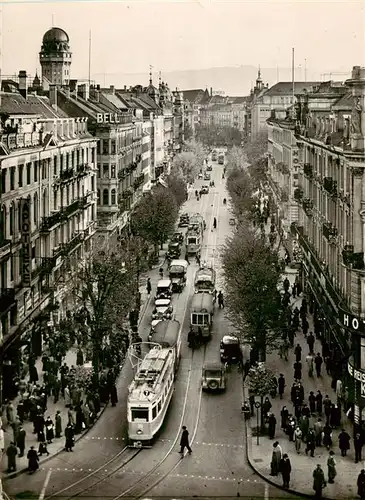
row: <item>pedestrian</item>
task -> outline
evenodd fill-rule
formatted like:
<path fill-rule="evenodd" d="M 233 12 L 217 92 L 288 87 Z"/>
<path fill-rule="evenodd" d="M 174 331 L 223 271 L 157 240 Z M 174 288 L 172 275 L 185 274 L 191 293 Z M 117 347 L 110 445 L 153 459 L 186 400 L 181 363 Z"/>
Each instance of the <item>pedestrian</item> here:
<path fill-rule="evenodd" d="M 279 471 L 281 458 L 282 458 L 282 450 L 277 440 L 273 445 L 272 459 L 271 462 L 271 471 L 270 475 L 273 476 L 277 476 Z"/>
<path fill-rule="evenodd" d="M 323 401 L 324 411 L 326 418 L 326 423 L 328 426 L 330 422 L 331 410 L 332 405 L 331 400 L 330 400 L 328 395 L 326 395 Z"/>
<path fill-rule="evenodd" d="M 268 423 L 268 429 L 269 439 L 273 439 L 275 435 L 276 423 L 277 422 L 276 419 L 275 415 L 272 413 L 269 414 Z"/>
<path fill-rule="evenodd" d="M 322 445 L 322 441 L 323 423 L 321 419 L 322 418 L 318 418 L 317 422 L 314 423 L 314 427 L 316 442 L 316 447 L 320 447 Z"/>
<path fill-rule="evenodd" d="M 317 466 L 313 473 L 313 489 L 315 492 L 315 498 L 320 499 L 318 498 L 322 498 L 322 491 L 326 484 L 324 473 L 319 463 Z"/>
<path fill-rule="evenodd" d="M 198 251 L 196 254 L 196 261 L 199 267 L 200 267 L 201 261 L 200 255 Z"/>
<path fill-rule="evenodd" d="M 70 452 L 74 451 L 73 450 L 72 448 L 74 447 L 74 435 L 75 435 L 73 426 L 69 423 L 68 423 L 65 429 L 65 451 Z"/>
<path fill-rule="evenodd" d="M 278 384 L 278 390 L 280 398 L 281 400 L 282 398 L 284 393 L 285 383 L 285 379 L 283 374 L 282 373 L 279 375 Z"/>
<path fill-rule="evenodd" d="M 320 390 L 318 390 L 316 396 L 316 410 L 319 415 L 322 415 L 323 407 L 323 397 Z"/>
<path fill-rule="evenodd" d="M 39 444 L 38 453 L 38 455 L 41 456 L 44 454 L 47 454 L 45 455 L 49 456 L 49 451 L 48 453 L 47 445 L 46 441 L 44 441 Z"/>
<path fill-rule="evenodd" d="M 285 361 L 288 361 L 288 354 L 290 343 L 288 339 L 284 339 L 282 346 L 282 356 L 284 356 Z M 291 333 L 287 334 L 290 335 L 290 334 Z"/>
<path fill-rule="evenodd" d="M 51 416 L 48 416 L 45 422 L 46 434 L 46 440 L 48 444 L 52 443 L 52 442 L 54 438 L 54 424 L 50 417 Z"/>
<path fill-rule="evenodd" d="M 287 410 L 286 406 L 283 406 L 281 412 L 281 428 L 285 430 L 287 426 L 287 424 L 289 413 L 288 408 Z"/>
<path fill-rule="evenodd" d="M 218 304 L 219 308 L 224 308 L 224 300 L 222 291 L 219 291 L 218 296 Z"/>
<path fill-rule="evenodd" d="M 7 471 L 8 473 L 17 471 L 16 470 L 16 457 L 18 453 L 14 442 L 10 442 L 10 444 L 7 448 L 6 452 L 8 460 L 8 464 Z"/>
<path fill-rule="evenodd" d="M 360 497 L 360 500 L 365 500 L 365 469 L 362 469 L 358 477 L 357 482 L 357 492 Z"/>
<path fill-rule="evenodd" d="M 290 283 L 287 277 L 286 277 L 283 283 L 283 287 L 285 292 L 288 292 L 290 285 Z"/>
<path fill-rule="evenodd" d="M 189 433 L 186 426 L 183 426 L 182 429 L 182 433 L 180 441 L 180 451 L 179 453 L 183 455 L 184 453 L 184 449 L 187 448 L 189 454 L 193 453 L 189 444 Z"/>
<path fill-rule="evenodd" d="M 341 451 L 341 456 L 344 457 L 346 456 L 347 452 L 350 448 L 350 435 L 344 430 L 346 429 L 342 429 L 342 430 L 338 437 L 339 441 L 339 447 Z"/>
<path fill-rule="evenodd" d="M 5 436 L 2 424 L 2 420 L 0 416 L 0 449 L 1 453 L 4 453 L 5 447 Z"/>
<path fill-rule="evenodd" d="M 302 330 L 305 337 L 306 337 L 309 329 L 309 324 L 306 318 L 303 318 L 302 321 Z"/>
<path fill-rule="evenodd" d="M 313 457 L 314 457 L 315 444 L 315 433 L 313 429 L 310 429 L 307 435 L 306 442 L 307 440 L 307 444 L 305 452 L 307 455 L 310 450 L 310 456 Z"/>
<path fill-rule="evenodd" d="M 301 361 L 301 357 L 302 349 L 299 343 L 298 342 L 294 350 L 294 351 L 296 358 L 296 362 L 300 362 Z"/>
<path fill-rule="evenodd" d="M 262 406 L 262 411 L 265 419 L 266 418 L 267 418 L 269 412 L 270 412 L 272 405 L 268 397 L 266 397 Z"/>
<path fill-rule="evenodd" d="M 61 414 L 59 410 L 57 410 L 55 418 L 55 436 L 56 438 L 60 438 L 62 433 L 62 421 Z"/>
<path fill-rule="evenodd" d="M 189 257 L 188 251 L 187 253 L 186 251 L 185 258 L 185 259 L 188 265 L 190 264 Z"/>
<path fill-rule="evenodd" d="M 317 377 L 320 377 L 321 375 L 321 369 L 323 361 L 323 359 L 319 352 L 317 354 L 314 360 Z"/>
<path fill-rule="evenodd" d="M 328 483 L 334 484 L 334 478 L 335 478 L 337 474 L 336 467 L 336 462 L 334 458 L 334 453 L 332 450 L 329 452 L 329 456 L 327 460 L 328 474 Z"/>
<path fill-rule="evenodd" d="M 70 406 L 68 412 L 68 424 L 73 425 L 71 426 L 75 425 L 75 418 L 73 408 L 74 407 Z"/>
<path fill-rule="evenodd" d="M 300 361 L 296 361 L 294 364 L 294 379 L 299 382 L 301 380 L 302 376 L 302 364 Z"/>
<path fill-rule="evenodd" d="M 17 440 L 17 436 L 20 428 L 22 424 L 19 417 L 18 416 L 14 419 L 16 420 L 11 424 L 13 431 L 13 441 L 16 442 Z"/>
<path fill-rule="evenodd" d="M 302 416 L 300 419 L 300 426 L 303 436 L 303 441 L 306 441 L 307 435 L 309 431 L 309 420 L 307 416 Z"/>
<path fill-rule="evenodd" d="M 288 434 L 289 440 L 289 441 L 293 442 L 294 437 L 294 433 L 296 425 L 295 419 L 291 413 L 288 417 L 286 432 Z"/>
<path fill-rule="evenodd" d="M 311 414 L 315 414 L 316 406 L 316 396 L 315 396 L 313 391 L 310 391 L 310 393 L 308 399 L 310 412 Z"/>
<path fill-rule="evenodd" d="M 23 457 L 24 455 L 25 445 L 25 441 L 26 433 L 25 429 L 21 426 L 19 429 L 17 437 L 16 444 L 19 449 L 19 457 Z"/>
<path fill-rule="evenodd" d="M 356 433 L 354 437 L 355 458 L 355 463 L 361 462 L 362 460 L 362 449 L 364 441 L 360 433 Z"/>
<path fill-rule="evenodd" d="M 314 354 L 314 349 L 315 338 L 313 334 L 313 332 L 310 332 L 307 338 L 307 343 L 309 348 L 309 352 L 310 354 Z"/>
<path fill-rule="evenodd" d="M 327 424 L 323 427 L 323 445 L 326 446 L 327 450 L 329 450 L 332 445 L 332 431 L 331 427 Z"/>
<path fill-rule="evenodd" d="M 11 401 L 9 401 L 6 406 L 6 416 L 8 425 L 10 425 L 11 426 L 14 420 L 14 407 Z"/>
<path fill-rule="evenodd" d="M 68 385 L 66 385 L 64 389 L 64 396 L 65 404 L 66 408 L 71 407 L 71 398 L 70 389 Z"/>
<path fill-rule="evenodd" d="M 281 472 L 283 480 L 283 487 L 285 488 L 289 488 L 291 469 L 291 464 L 288 455 L 285 453 L 282 458 L 280 462 L 279 468 Z"/>
<path fill-rule="evenodd" d="M 146 288 L 148 296 L 149 295 L 150 295 L 152 289 L 151 280 L 149 277 L 147 280 Z"/>
<path fill-rule="evenodd" d="M 111 388 L 111 403 L 114 408 L 118 402 L 117 389 L 115 383 L 114 383 Z"/>
<path fill-rule="evenodd" d="M 294 438 L 295 448 L 298 455 L 300 452 L 300 451 L 302 440 L 303 435 L 301 430 L 299 426 L 297 426 L 294 432 Z"/>
<path fill-rule="evenodd" d="M 163 279 L 163 276 L 164 272 L 162 267 L 160 267 L 159 270 L 159 274 L 161 279 Z"/>
<path fill-rule="evenodd" d="M 27 456 L 28 462 L 28 469 L 30 472 L 30 474 L 36 471 L 39 467 L 39 458 L 37 453 L 33 446 L 31 446 L 29 451 L 28 452 Z"/>

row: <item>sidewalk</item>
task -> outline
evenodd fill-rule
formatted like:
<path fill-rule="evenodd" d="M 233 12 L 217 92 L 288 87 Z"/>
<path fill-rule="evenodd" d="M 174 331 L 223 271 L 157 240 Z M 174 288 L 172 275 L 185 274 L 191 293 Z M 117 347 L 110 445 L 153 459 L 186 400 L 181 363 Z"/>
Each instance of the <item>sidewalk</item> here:
<path fill-rule="evenodd" d="M 341 427 L 333 430 L 332 438 L 335 457 L 337 474 L 334 484 L 328 484 L 327 460 L 329 453 L 324 446 L 315 449 L 313 458 L 305 454 L 306 443 L 302 443 L 300 455 L 295 450 L 294 442 L 290 442 L 288 437 L 281 428 L 281 409 L 285 405 L 290 413 L 294 414 L 290 393 L 294 375 L 293 365 L 295 361 L 294 349 L 289 349 L 288 362 L 280 358 L 277 353 L 267 354 L 267 366 L 272 369 L 277 377 L 283 372 L 286 383 L 283 399 L 281 401 L 278 394 L 274 399 L 269 397 L 272 407 L 270 411 L 274 413 L 277 422 L 274 440 L 270 440 L 266 435 L 259 437 L 259 445 L 257 445 L 257 437 L 252 435 L 251 426 L 256 427 L 256 413 L 247 423 L 247 448 L 248 460 L 251 466 L 263 479 L 276 486 L 282 487 L 282 478 L 280 474 L 276 477 L 270 476 L 270 470 L 273 442 L 278 439 L 283 453 L 287 453 L 291 462 L 292 469 L 290 485 L 290 492 L 312 498 L 314 494 L 312 487 L 313 483 L 312 475 L 316 465 L 320 464 L 324 472 L 327 485 L 323 492 L 323 498 L 334 499 L 346 499 L 357 498 L 357 477 L 365 463 L 355 464 L 352 424 L 342 410 Z M 298 342 L 302 348 L 302 361 L 303 369 L 302 384 L 304 388 L 305 396 L 304 402 L 308 404 L 308 396 L 310 391 L 321 391 L 323 398 L 328 395 L 331 401 L 336 403 L 336 393 L 331 387 L 331 378 L 327 375 L 324 362 L 322 366 L 322 375 L 319 379 L 314 373 L 313 378 L 309 378 L 306 365 L 305 358 L 309 351 L 306 339 L 300 329 L 294 340 L 294 347 Z M 338 435 L 343 427 L 350 434 L 351 440 L 347 457 L 342 457 L 338 445 Z M 291 284 L 295 281 L 296 272 L 292 268 L 286 267 L 283 280 L 287 277 Z M 291 299 L 291 306 L 300 308 L 303 293 L 300 298 Z M 316 340 L 314 351 L 322 353 L 322 347 L 320 341 Z M 313 317 L 308 314 L 309 331 L 313 331 Z M 310 426 L 311 428 L 318 417 L 311 417 Z"/>
<path fill-rule="evenodd" d="M 7 461 L 6 450 L 11 441 L 13 441 L 13 430 L 6 420 L 6 411 L 4 410 L 2 418 L 4 430 L 5 446 L 5 453 L 2 455 L 0 468 L 3 479 L 17 476 L 27 471 L 28 463 L 26 456 L 30 446 L 34 446 L 37 452 L 39 444 L 37 440 L 37 435 L 33 433 L 33 423 L 27 420 L 23 422 L 23 427 L 26 432 L 25 443 L 25 453 L 23 457 L 17 457 L 16 460 L 17 471 L 9 474 L 6 473 L 7 469 Z M 52 396 L 48 397 L 47 404 L 47 409 L 44 415 L 46 419 L 49 415 L 54 424 L 56 411 L 60 411 L 62 423 L 62 434 L 60 438 L 54 439 L 52 443 L 47 445 L 49 456 L 43 455 L 38 462 L 41 464 L 63 451 L 65 442 L 64 431 L 68 421 L 68 408 L 65 407 L 65 402 L 61 394 L 59 401 L 55 404 Z M 154 266 L 152 270 L 141 275 L 139 290 L 141 294 L 140 322 L 142 320 L 149 303 L 150 297 L 147 293 L 146 287 L 147 277 L 151 278 L 152 289 L 155 288 L 159 279 L 158 269 L 164 264 L 167 245 L 165 244 L 163 250 L 160 250 L 160 254 L 159 263 Z M 76 349 L 72 348 L 66 355 L 63 361 L 67 363 L 69 367 L 76 366 Z M 36 364 L 39 378 L 38 384 L 42 386 L 43 382 L 42 362 L 41 358 L 37 358 Z M 92 427 L 90 427 L 74 437 L 76 442 L 82 438 Z M 12 401 L 14 408 L 14 419 L 17 413 L 17 405 L 21 396 Z M 99 419 L 107 405 L 101 405 L 101 409 L 94 423 Z"/>

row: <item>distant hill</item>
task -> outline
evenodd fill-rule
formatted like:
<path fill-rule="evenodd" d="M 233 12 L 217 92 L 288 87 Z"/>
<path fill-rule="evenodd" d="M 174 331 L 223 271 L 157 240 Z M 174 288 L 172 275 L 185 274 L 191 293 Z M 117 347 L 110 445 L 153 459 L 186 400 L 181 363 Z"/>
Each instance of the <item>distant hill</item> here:
<path fill-rule="evenodd" d="M 175 89 L 177 87 L 182 90 L 198 88 L 205 88 L 224 91 L 226 95 L 248 95 L 251 88 L 254 84 L 257 77 L 257 67 L 251 66 L 239 66 L 235 67 L 222 67 L 194 70 L 186 70 L 167 72 L 163 72 L 163 80 L 166 81 L 171 89 Z M 102 85 L 113 85 L 117 87 L 129 86 L 139 84 L 148 85 L 148 74 L 109 73 L 105 77 L 101 74 L 95 74 L 91 77 Z M 264 84 L 269 83 L 269 87 L 280 81 L 291 81 L 291 68 L 280 68 L 278 72 L 276 68 L 261 68 L 261 74 Z M 331 79 L 329 72 L 324 76 L 319 73 L 307 70 L 307 81 L 322 81 Z M 304 81 L 304 70 L 299 67 L 296 71 L 296 79 L 299 81 Z M 343 80 L 350 76 L 350 72 L 348 75 L 339 75 L 334 72 L 332 76 L 333 80 Z M 158 83 L 158 77 L 154 75 L 154 83 Z"/>

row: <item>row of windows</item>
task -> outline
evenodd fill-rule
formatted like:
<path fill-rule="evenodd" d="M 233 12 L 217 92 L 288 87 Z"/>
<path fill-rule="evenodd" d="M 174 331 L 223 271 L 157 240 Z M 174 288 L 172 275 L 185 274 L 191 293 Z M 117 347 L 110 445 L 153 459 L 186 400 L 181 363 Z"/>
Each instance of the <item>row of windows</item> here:
<path fill-rule="evenodd" d="M 165 401 L 168 396 L 169 391 L 173 382 L 174 376 L 172 372 L 171 372 L 166 383 L 164 391 L 161 396 L 157 403 L 152 406 L 152 415 L 148 408 L 131 408 L 131 417 L 132 421 L 141 420 L 148 422 L 155 419 L 160 412 L 163 407 Z"/>
<path fill-rule="evenodd" d="M 109 194 L 109 190 L 104 188 L 103 193 L 102 205 L 106 206 L 111 205 L 116 205 L 117 200 L 116 195 L 116 189 L 111 189 L 110 196 Z M 98 200 L 98 204 L 100 204 L 100 190 L 97 191 Z M 110 199 L 110 204 L 109 202 Z"/>
<path fill-rule="evenodd" d="M 113 155 L 118 154 L 121 149 L 125 147 L 133 144 L 133 139 L 135 136 L 133 131 L 132 131 L 118 137 L 117 139 L 100 139 L 97 144 L 97 153 L 104 155 Z M 141 131 L 139 135 L 142 135 Z"/>

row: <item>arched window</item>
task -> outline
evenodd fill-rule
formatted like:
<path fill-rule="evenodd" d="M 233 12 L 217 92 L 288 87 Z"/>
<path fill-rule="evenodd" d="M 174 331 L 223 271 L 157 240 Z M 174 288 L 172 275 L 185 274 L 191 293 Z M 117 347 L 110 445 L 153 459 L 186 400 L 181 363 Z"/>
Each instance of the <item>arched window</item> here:
<path fill-rule="evenodd" d="M 111 191 L 111 205 L 115 205 L 116 203 L 116 191 L 117 190 L 113 189 Z"/>
<path fill-rule="evenodd" d="M 103 205 L 109 205 L 109 194 L 108 189 L 104 189 L 103 192 Z"/>
<path fill-rule="evenodd" d="M 12 236 L 14 234 L 15 230 L 15 208 L 13 202 L 11 206 L 10 205 L 9 218 L 9 234 Z"/>
<path fill-rule="evenodd" d="M 38 221 L 39 216 L 38 197 L 38 193 L 36 193 L 34 194 L 33 205 L 33 222 L 36 227 L 37 227 L 39 220 Z"/>
<path fill-rule="evenodd" d="M 97 193 L 97 203 L 100 204 L 100 191 L 98 188 Z"/>
<path fill-rule="evenodd" d="M 1 241 L 5 240 L 7 235 L 6 232 L 6 207 L 4 204 L 1 208 L 0 213 L 0 241 Z"/>

